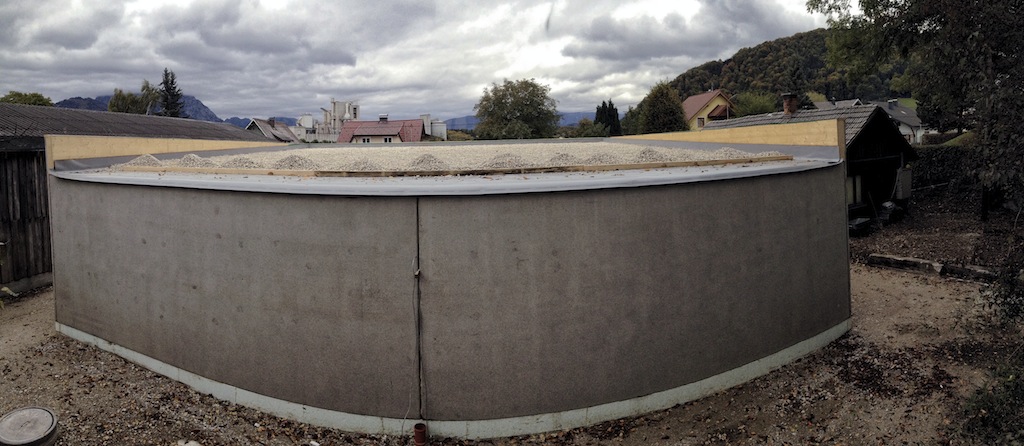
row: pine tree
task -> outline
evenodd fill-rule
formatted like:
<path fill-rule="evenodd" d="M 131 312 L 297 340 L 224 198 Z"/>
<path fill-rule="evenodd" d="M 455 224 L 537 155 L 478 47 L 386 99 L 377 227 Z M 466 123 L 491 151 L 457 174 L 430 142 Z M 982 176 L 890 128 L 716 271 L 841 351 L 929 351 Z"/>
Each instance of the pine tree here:
<path fill-rule="evenodd" d="M 163 78 L 160 84 L 161 88 L 160 93 L 160 103 L 162 107 L 161 115 L 172 117 L 188 117 L 182 114 L 183 105 L 182 98 L 182 93 L 176 83 L 176 77 L 174 73 L 165 67 L 163 74 Z"/>
<path fill-rule="evenodd" d="M 597 108 L 595 115 L 595 123 L 604 125 L 608 130 L 610 136 L 620 136 L 623 134 L 621 122 L 620 122 L 617 109 L 610 98 L 607 102 L 603 101 L 601 105 Z"/>

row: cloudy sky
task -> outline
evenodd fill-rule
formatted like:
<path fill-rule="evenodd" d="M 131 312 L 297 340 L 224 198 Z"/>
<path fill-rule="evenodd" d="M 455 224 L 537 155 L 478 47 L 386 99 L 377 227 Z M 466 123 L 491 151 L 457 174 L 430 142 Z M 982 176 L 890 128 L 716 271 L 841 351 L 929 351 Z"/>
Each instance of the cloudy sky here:
<path fill-rule="evenodd" d="M 318 115 L 320 107 L 327 107 L 331 98 L 357 101 L 366 117 L 388 112 L 393 118 L 411 118 L 427 112 L 440 119 L 469 115 L 485 87 L 505 79 L 533 78 L 549 86 L 561 112 L 590 111 L 610 97 L 622 111 L 640 100 L 657 80 L 670 80 L 687 69 L 710 60 L 727 58 L 741 48 L 826 25 L 824 16 L 807 14 L 803 0 L 532 1 L 388 0 L 376 2 L 348 0 L 103 0 L 1 0 L 0 5 L 0 95 L 8 91 L 39 92 L 55 101 L 75 96 L 92 97 L 112 93 L 114 87 L 137 92 L 144 78 L 158 84 L 164 66 L 174 71 L 183 93 L 197 96 L 221 118 Z"/>

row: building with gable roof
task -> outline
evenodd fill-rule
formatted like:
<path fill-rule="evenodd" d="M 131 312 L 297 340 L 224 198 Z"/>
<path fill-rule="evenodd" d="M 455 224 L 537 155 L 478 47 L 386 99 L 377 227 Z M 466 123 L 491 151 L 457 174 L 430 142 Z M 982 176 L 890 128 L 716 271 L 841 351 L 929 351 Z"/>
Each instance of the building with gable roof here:
<path fill-rule="evenodd" d="M 785 111 L 710 122 L 706 125 L 706 129 L 714 129 L 807 122 L 840 119 L 845 122 L 845 150 L 841 155 L 847 164 L 847 201 L 850 217 L 877 217 L 886 201 L 904 201 L 910 198 L 911 180 L 908 163 L 917 159 L 916 153 L 883 109 L 873 104 L 822 109 L 796 110 L 795 100 L 788 102 Z"/>
<path fill-rule="evenodd" d="M 272 118 L 264 120 L 262 119 L 252 118 L 246 129 L 247 130 L 259 133 L 269 139 L 290 143 L 296 143 L 301 142 L 300 138 L 295 134 L 289 126 Z"/>
<path fill-rule="evenodd" d="M 342 143 L 384 143 L 417 142 L 421 141 L 426 137 L 431 137 L 443 140 L 447 138 L 446 126 L 444 122 L 430 119 L 430 114 L 421 115 L 421 119 L 401 120 L 390 120 L 387 114 L 382 114 L 377 121 L 344 121 L 337 142 Z"/>
<path fill-rule="evenodd" d="M 683 107 L 686 120 L 690 130 L 696 130 L 702 128 L 710 121 L 726 119 L 733 117 L 733 113 L 734 105 L 721 89 L 718 89 L 687 97 L 683 102 Z"/>

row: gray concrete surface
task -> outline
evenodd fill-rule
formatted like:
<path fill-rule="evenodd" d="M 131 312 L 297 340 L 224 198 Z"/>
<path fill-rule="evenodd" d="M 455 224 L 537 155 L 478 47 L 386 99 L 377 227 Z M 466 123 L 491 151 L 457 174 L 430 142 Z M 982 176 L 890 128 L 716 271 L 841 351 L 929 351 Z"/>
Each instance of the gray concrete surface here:
<path fill-rule="evenodd" d="M 422 280 L 424 408 L 426 418 L 445 420 L 500 418 L 561 411 L 629 399 L 697 381 L 771 354 L 837 325 L 849 317 L 849 281 L 842 165 L 810 172 L 681 185 L 564 193 L 512 195 L 499 200 L 483 197 L 423 198 L 420 209 Z"/>
<path fill-rule="evenodd" d="M 51 178 L 55 284 L 58 322 L 208 378 L 287 401 L 355 414 L 436 420 L 482 420 L 563 411 L 629 399 L 695 382 L 782 350 L 845 321 L 850 315 L 843 165 L 794 172 L 672 185 L 504 195 L 358 198 L 102 184 Z M 421 271 L 418 286 L 414 274 L 418 260 Z"/>

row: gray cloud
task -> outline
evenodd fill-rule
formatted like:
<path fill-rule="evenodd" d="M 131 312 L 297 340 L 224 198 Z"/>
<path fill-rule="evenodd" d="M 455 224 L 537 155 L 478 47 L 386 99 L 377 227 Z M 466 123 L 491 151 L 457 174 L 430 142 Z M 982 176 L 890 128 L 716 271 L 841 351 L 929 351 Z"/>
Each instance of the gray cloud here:
<path fill-rule="evenodd" d="M 211 1 L 127 0 L 77 3 L 69 0 L 0 1 L 0 90 L 38 91 L 56 100 L 72 97 L 110 94 L 115 87 L 135 91 L 144 79 L 157 83 L 165 66 L 175 71 L 182 91 L 198 97 L 222 117 L 315 114 L 333 98 L 359 101 L 365 114 L 389 113 L 399 119 L 429 112 L 440 119 L 470 114 L 484 87 L 504 79 L 534 78 L 549 85 L 561 111 L 590 110 L 611 97 L 622 110 L 644 96 L 651 85 L 708 60 L 727 57 L 739 48 L 821 26 L 824 20 L 778 7 L 775 1 L 701 0 L 697 10 L 665 11 L 654 9 L 628 14 L 617 13 L 624 4 L 613 0 L 537 0 L 482 4 L 466 0 L 409 0 L 382 2 L 306 0 L 270 5 L 261 0 L 217 0 Z"/>

